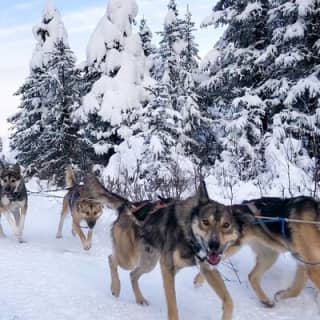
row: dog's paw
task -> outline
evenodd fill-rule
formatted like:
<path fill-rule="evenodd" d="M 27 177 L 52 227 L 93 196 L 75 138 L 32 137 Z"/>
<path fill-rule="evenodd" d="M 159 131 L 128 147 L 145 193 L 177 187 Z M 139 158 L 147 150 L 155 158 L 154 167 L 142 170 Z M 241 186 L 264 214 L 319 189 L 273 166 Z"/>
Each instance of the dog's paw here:
<path fill-rule="evenodd" d="M 26 241 L 22 238 L 18 238 L 18 240 L 17 238 L 18 242 L 22 244 L 22 243 L 26 243 Z"/>
<path fill-rule="evenodd" d="M 145 306 L 149 306 L 149 304 L 148 300 L 147 300 L 143 297 L 142 297 L 138 299 L 137 298 L 136 302 L 138 305 Z"/>
<path fill-rule="evenodd" d="M 89 250 L 92 246 L 91 242 L 86 241 L 83 245 L 84 250 Z"/>
<path fill-rule="evenodd" d="M 265 307 L 269 308 L 273 308 L 275 304 L 274 301 L 268 299 L 266 300 L 261 300 L 261 302 Z"/>
<path fill-rule="evenodd" d="M 58 234 L 57 233 L 56 238 L 59 239 L 63 238 L 62 234 Z"/>
<path fill-rule="evenodd" d="M 288 297 L 287 290 L 281 290 L 277 292 L 276 292 L 274 296 L 274 300 L 277 302 L 281 300 L 289 298 Z"/>
<path fill-rule="evenodd" d="M 205 281 L 204 276 L 200 273 L 198 273 L 195 277 L 193 281 L 194 288 L 200 288 L 203 284 Z"/>

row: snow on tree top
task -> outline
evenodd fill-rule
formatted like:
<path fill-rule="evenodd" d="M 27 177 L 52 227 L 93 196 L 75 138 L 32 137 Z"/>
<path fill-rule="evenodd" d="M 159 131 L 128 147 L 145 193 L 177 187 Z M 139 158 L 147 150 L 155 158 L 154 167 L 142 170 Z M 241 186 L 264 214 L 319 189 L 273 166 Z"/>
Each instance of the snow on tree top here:
<path fill-rule="evenodd" d="M 68 36 L 64 25 L 62 21 L 61 15 L 57 8 L 53 5 L 52 1 L 47 1 L 46 5 L 43 12 L 42 22 L 34 26 L 32 31 L 34 36 L 37 41 L 30 64 L 31 70 L 42 67 L 48 63 L 49 53 L 53 51 L 55 44 L 61 41 L 69 48 Z"/>
<path fill-rule="evenodd" d="M 121 32 L 125 33 L 127 35 L 131 34 L 132 28 L 131 24 L 133 20 L 134 20 L 138 13 L 138 8 L 137 4 L 135 0 L 110 0 L 108 4 L 107 11 L 107 16 L 110 20 L 112 22 L 117 25 Z"/>
<path fill-rule="evenodd" d="M 106 48 L 109 49 L 113 48 L 117 44 L 123 47 L 123 38 L 117 26 L 112 23 L 106 15 L 102 17 L 93 33 L 90 38 L 87 47 L 87 60 L 88 64 L 99 63 L 105 58 L 106 52 Z"/>
<path fill-rule="evenodd" d="M 164 24 L 166 25 L 164 26 L 169 26 L 177 23 L 177 19 L 176 14 L 172 9 L 169 9 L 165 18 Z"/>

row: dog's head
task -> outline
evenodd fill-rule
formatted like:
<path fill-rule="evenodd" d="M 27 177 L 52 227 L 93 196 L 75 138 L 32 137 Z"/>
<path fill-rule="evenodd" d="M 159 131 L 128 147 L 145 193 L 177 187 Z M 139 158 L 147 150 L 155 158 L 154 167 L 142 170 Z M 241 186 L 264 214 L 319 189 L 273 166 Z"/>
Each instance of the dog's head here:
<path fill-rule="evenodd" d="M 22 179 L 20 167 L 18 164 L 5 166 L 4 164 L 0 162 L 0 180 L 1 190 L 2 194 L 6 196 L 9 200 L 13 199 L 15 195 L 19 190 L 20 185 L 22 181 Z"/>
<path fill-rule="evenodd" d="M 211 265 L 217 265 L 220 261 L 223 254 L 226 249 L 237 242 L 241 235 L 242 224 L 250 223 L 252 215 L 248 212 L 244 211 L 235 213 L 232 206 L 227 206 L 214 201 L 209 198 L 205 183 L 202 182 L 197 192 L 198 204 L 193 210 L 192 221 L 192 230 L 195 241 L 195 249 L 197 251 L 197 256 L 203 260 L 207 260 Z"/>
<path fill-rule="evenodd" d="M 88 200 L 81 200 L 76 204 L 77 206 L 78 214 L 80 215 L 81 219 L 85 220 L 87 224 L 90 229 L 93 229 L 98 219 L 102 214 L 103 210 L 103 206 L 100 203 Z"/>

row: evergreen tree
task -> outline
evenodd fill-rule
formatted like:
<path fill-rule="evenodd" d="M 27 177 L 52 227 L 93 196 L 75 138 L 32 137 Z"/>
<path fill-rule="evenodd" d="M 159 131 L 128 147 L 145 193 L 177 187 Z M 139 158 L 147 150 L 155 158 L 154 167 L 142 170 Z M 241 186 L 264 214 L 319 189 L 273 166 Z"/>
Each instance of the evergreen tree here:
<path fill-rule="evenodd" d="M 216 46 L 204 60 L 202 69 L 204 79 L 201 84 L 207 105 L 215 111 L 216 118 L 220 123 L 217 129 L 219 140 L 229 152 L 227 156 L 222 155 L 225 164 L 238 162 L 239 173 L 242 179 L 248 179 L 255 176 L 265 168 L 272 177 L 288 176 L 294 172 L 301 175 L 317 172 L 319 161 L 319 32 L 320 25 L 318 1 L 281 0 L 257 1 L 230 1 L 222 0 L 217 3 L 211 16 L 203 24 L 227 25 L 226 31 Z"/>
<path fill-rule="evenodd" d="M 152 78 L 155 78 L 156 74 L 156 67 L 158 62 L 157 51 L 156 47 L 152 44 L 152 40 L 153 36 L 151 30 L 147 24 L 146 18 L 142 18 L 140 22 L 139 29 L 139 33 L 145 57 L 146 57 L 146 67 L 150 74 Z"/>
<path fill-rule="evenodd" d="M 55 45 L 53 52 L 51 52 L 47 67 L 49 85 L 49 89 L 45 104 L 48 109 L 42 120 L 43 126 L 43 131 L 41 137 L 41 152 L 38 159 L 39 165 L 38 169 L 41 177 L 52 179 L 60 185 L 64 185 L 64 169 L 71 163 L 83 166 L 79 137 L 78 136 L 78 124 L 72 120 L 73 114 L 80 104 L 79 81 L 79 72 L 75 67 L 75 58 L 73 52 L 67 47 L 63 41 L 59 41 Z"/>
<path fill-rule="evenodd" d="M 20 111 L 9 119 L 13 127 L 13 132 L 10 138 L 10 146 L 16 153 L 18 162 L 27 167 L 27 174 L 31 176 L 35 174 L 38 174 L 43 165 L 41 156 L 43 151 L 47 146 L 43 143 L 44 134 L 47 124 L 46 119 L 52 106 L 50 99 L 54 98 L 52 90 L 56 87 L 52 87 L 52 83 L 62 80 L 57 78 L 53 79 L 52 68 L 52 53 L 58 43 L 62 43 L 68 48 L 68 43 L 67 34 L 59 12 L 53 5 L 51 1 L 47 1 L 46 5 L 44 9 L 41 23 L 34 26 L 33 33 L 37 41 L 30 65 L 31 66 L 30 75 L 25 82 L 17 92 L 21 97 Z"/>
<path fill-rule="evenodd" d="M 33 71 L 16 93 L 16 95 L 21 95 L 21 102 L 19 107 L 20 111 L 7 120 L 12 124 L 14 130 L 10 138 L 10 146 L 13 151 L 15 151 L 17 160 L 21 165 L 25 166 L 27 175 L 31 176 L 37 173 L 38 163 L 41 145 L 41 136 L 44 130 L 43 115 L 46 108 L 45 102 L 48 94 L 48 79 L 46 71 L 46 68 L 38 68 L 33 70 Z"/>
<path fill-rule="evenodd" d="M 148 57 L 152 54 L 154 54 L 156 50 L 154 46 L 152 44 L 152 36 L 153 38 L 152 32 L 147 23 L 146 19 L 143 17 L 140 21 L 139 29 L 139 33 L 141 40 L 143 50 L 146 57 Z"/>
<path fill-rule="evenodd" d="M 88 94 L 84 97 L 82 106 L 78 115 L 82 122 L 82 130 L 84 138 L 90 148 L 94 150 L 93 162 L 107 165 L 110 157 L 115 151 L 115 147 L 128 138 L 137 130 L 134 126 L 138 118 L 138 110 L 142 107 L 145 95 L 142 84 L 145 76 L 145 59 L 140 38 L 137 34 L 132 33 L 132 25 L 137 13 L 137 6 L 134 0 L 111 0 L 108 4 L 107 13 L 102 17 L 90 39 L 87 50 L 87 65 L 94 70 L 97 79 L 93 84 Z M 99 78 L 98 72 L 102 73 Z"/>
<path fill-rule="evenodd" d="M 269 8 L 269 1 L 265 0 L 261 1 L 247 0 L 231 1 L 221 0 L 215 5 L 212 15 L 203 23 L 204 27 L 213 24 L 214 26 L 227 25 L 226 31 L 213 50 L 207 55 L 202 64 L 203 77 L 200 94 L 204 97 L 203 101 L 207 106 L 216 124 L 214 130 L 217 141 L 227 151 L 221 154 L 222 160 L 221 164 L 232 171 L 232 174 L 237 174 L 238 178 L 245 180 L 252 178 L 261 170 L 264 162 L 257 159 L 262 142 L 261 138 L 265 130 L 264 121 L 266 105 L 255 93 L 254 88 L 263 80 L 264 72 L 258 61 L 270 41 L 269 32 L 267 28 L 267 15 Z"/>
<path fill-rule="evenodd" d="M 271 33 L 271 42 L 267 49 L 264 58 L 259 60 L 265 71 L 265 81 L 255 89 L 268 105 L 269 123 L 273 124 L 273 129 L 268 136 L 268 154 L 277 153 L 288 165 L 299 168 L 311 175 L 318 170 L 320 154 L 320 60 L 319 51 L 320 33 L 320 6 L 318 1 L 291 1 L 285 0 L 279 1 L 271 0 L 268 18 L 268 27 Z M 278 173 L 286 168 L 282 166 L 272 166 L 274 156 L 267 157 L 268 163 Z"/>
<path fill-rule="evenodd" d="M 173 107 L 176 111 L 177 109 L 178 97 L 179 93 L 180 61 L 180 55 L 183 41 L 182 38 L 181 21 L 178 16 L 178 12 L 177 5 L 175 0 L 170 0 L 168 6 L 168 11 L 165 18 L 164 25 L 164 31 L 159 32 L 160 38 L 160 44 L 158 53 L 160 62 L 156 69 L 155 74 L 156 79 L 159 80 L 167 73 L 171 80 L 172 86 L 169 93 L 172 99 Z"/>

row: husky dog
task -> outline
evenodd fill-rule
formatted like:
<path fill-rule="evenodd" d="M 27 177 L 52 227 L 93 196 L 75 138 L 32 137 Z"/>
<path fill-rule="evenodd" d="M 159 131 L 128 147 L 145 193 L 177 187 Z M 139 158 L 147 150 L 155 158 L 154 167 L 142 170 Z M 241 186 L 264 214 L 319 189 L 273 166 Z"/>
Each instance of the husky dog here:
<path fill-rule="evenodd" d="M 252 249 L 256 256 L 256 264 L 248 276 L 252 287 L 263 304 L 269 307 L 274 306 L 274 301 L 298 296 L 301 291 L 304 287 L 307 279 L 310 279 L 319 290 L 320 287 L 320 203 L 311 197 L 300 196 L 298 197 L 284 199 L 280 198 L 263 198 L 246 201 L 241 205 L 234 206 L 235 209 L 241 212 L 251 212 L 257 218 L 256 223 L 244 226 L 241 232 L 240 240 L 237 246 L 232 246 L 227 250 L 226 255 L 230 256 L 236 252 L 244 244 L 248 244 Z M 278 257 L 282 252 L 291 252 L 293 256 L 298 262 L 295 277 L 293 282 L 288 289 L 278 291 L 275 295 L 274 299 L 270 299 L 261 287 L 261 280 L 265 272 L 274 264 Z M 195 279 L 195 284 L 200 285 L 203 280 L 199 273 Z M 260 216 L 268 217 L 276 219 L 263 220 L 259 219 Z M 287 222 L 283 219 L 289 219 Z"/>
<path fill-rule="evenodd" d="M 89 198 L 89 195 L 85 191 L 85 187 L 81 185 L 77 184 L 74 172 L 71 166 L 68 166 L 66 172 L 66 186 L 69 190 L 65 196 L 64 196 L 61 214 L 58 230 L 56 237 L 58 238 L 62 238 L 62 231 L 65 218 L 69 211 L 70 210 L 72 217 L 72 231 L 75 236 L 76 233 L 79 237 L 85 250 L 89 250 L 92 245 L 92 240 L 93 230 L 96 223 L 99 218 L 103 212 L 103 206 L 99 203 Z M 87 237 L 82 230 L 80 224 L 83 221 L 85 221 L 89 230 L 88 230 Z"/>
<path fill-rule="evenodd" d="M 111 274 L 111 288 L 112 294 L 118 297 L 120 293 L 120 281 L 118 271 L 118 267 L 131 271 L 131 281 L 137 304 L 145 305 L 149 304 L 141 292 L 138 281 L 140 277 L 154 268 L 159 259 L 161 268 L 169 320 L 178 320 L 178 314 L 175 290 L 175 275 L 181 269 L 188 266 L 200 265 L 201 272 L 223 302 L 223 319 L 228 320 L 232 319 L 233 302 L 227 290 L 223 280 L 215 266 L 219 263 L 225 251 L 230 246 L 237 242 L 241 234 L 240 228 L 252 218 L 252 214 L 242 213 L 234 215 L 230 208 L 209 199 L 204 181 L 201 183 L 198 191 L 194 196 L 182 201 L 174 200 L 159 208 L 146 216 L 142 223 L 136 223 L 132 207 L 127 200 L 105 189 L 94 176 L 88 175 L 86 183 L 90 196 L 109 206 L 117 211 L 118 217 L 112 228 L 113 252 L 109 259 L 109 263 Z"/>
<path fill-rule="evenodd" d="M 27 211 L 27 206 L 28 200 L 27 193 L 25 185 L 23 178 L 21 174 L 20 166 L 18 164 L 12 165 L 5 165 L 0 161 L 0 218 L 1 220 L 1 215 L 5 215 L 9 223 L 12 227 L 17 239 L 20 243 L 24 242 L 23 239 L 23 234 L 25 219 Z M 0 220 L 0 237 L 4 237 L 3 229 Z"/>

